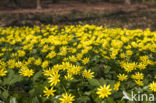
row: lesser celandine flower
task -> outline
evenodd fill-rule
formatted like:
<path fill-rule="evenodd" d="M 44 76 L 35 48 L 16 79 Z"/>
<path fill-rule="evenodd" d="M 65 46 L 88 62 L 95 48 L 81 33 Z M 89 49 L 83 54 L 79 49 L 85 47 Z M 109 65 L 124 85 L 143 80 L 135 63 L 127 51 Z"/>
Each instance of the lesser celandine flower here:
<path fill-rule="evenodd" d="M 59 97 L 60 103 L 73 103 L 74 99 L 75 100 L 73 95 L 72 97 L 72 94 L 65 93 L 61 95 L 63 96 L 60 98 Z"/>
<path fill-rule="evenodd" d="M 39 58 L 35 60 L 34 64 L 39 66 L 40 64 L 41 66 L 42 60 Z M 45 67 L 45 64 L 42 66 Z"/>
<path fill-rule="evenodd" d="M 18 52 L 18 56 L 21 57 L 25 56 L 26 52 L 25 54 L 25 51 L 21 50 L 16 51 Z"/>
<path fill-rule="evenodd" d="M 7 63 L 9 68 L 13 69 L 14 68 L 16 64 L 16 60 L 14 59 L 10 59 L 10 61 L 9 59 Z"/>
<path fill-rule="evenodd" d="M 124 74 L 120 74 L 117 76 L 120 81 L 128 80 L 127 79 L 128 76 Z"/>
<path fill-rule="evenodd" d="M 139 86 L 143 86 L 144 85 L 142 80 L 135 80 L 135 83 L 139 85 Z"/>
<path fill-rule="evenodd" d="M 138 68 L 141 70 L 145 69 L 147 65 L 148 64 L 144 64 L 143 62 L 141 62 L 138 64 Z"/>
<path fill-rule="evenodd" d="M 133 78 L 131 79 L 142 80 L 144 76 L 143 73 L 140 73 L 138 72 L 134 74 L 130 77 Z"/>
<path fill-rule="evenodd" d="M 85 69 L 82 74 L 83 76 L 83 77 L 91 79 L 95 76 L 93 74 L 95 73 L 90 71 L 92 70 L 88 70 L 88 71 Z"/>
<path fill-rule="evenodd" d="M 116 91 L 120 90 L 119 89 L 120 83 L 120 81 L 115 84 L 113 89 Z"/>
<path fill-rule="evenodd" d="M 69 60 L 72 62 L 77 62 L 77 58 L 76 57 L 72 55 L 72 56 L 69 57 Z"/>
<path fill-rule="evenodd" d="M 31 69 L 24 69 L 18 72 L 20 73 L 20 74 L 26 77 L 31 77 L 34 73 L 35 72 Z"/>
<path fill-rule="evenodd" d="M 155 58 L 156 48 L 156 37 L 155 32 L 151 32 L 150 30 L 130 30 L 118 28 L 114 29 L 106 28 L 101 27 L 103 26 L 87 25 L 82 26 L 80 25 L 69 26 L 67 25 L 62 27 L 54 25 L 42 25 L 41 27 L 37 26 L 31 27 L 0 27 L 0 78 L 2 78 L 2 82 L 9 77 L 11 73 L 15 75 L 21 75 L 30 80 L 34 83 L 34 78 L 40 76 L 38 80 L 45 81 L 47 80 L 49 84 L 42 83 L 47 86 L 45 88 L 43 91 L 44 96 L 51 97 L 56 92 L 56 100 L 62 92 L 60 88 L 64 87 L 65 91 L 69 91 L 74 93 L 75 97 L 71 94 L 65 93 L 59 99 L 61 103 L 71 103 L 75 101 L 75 100 L 79 100 L 81 93 L 86 91 L 79 88 L 75 92 L 73 88 L 69 88 L 73 85 L 65 86 L 69 84 L 77 83 L 76 81 L 82 82 L 83 81 L 87 82 L 86 78 L 87 79 L 93 79 L 93 77 L 98 80 L 104 77 L 109 83 L 110 79 L 108 75 L 118 76 L 112 79 L 117 80 L 113 88 L 110 88 L 110 85 L 104 85 L 97 88 L 97 95 L 101 98 L 105 98 L 111 95 L 113 93 L 110 91 L 116 92 L 120 89 L 120 85 L 127 89 L 124 85 L 128 82 L 132 83 L 138 87 L 140 86 L 149 85 L 149 90 L 156 92 L 156 83 L 154 82 L 147 84 L 145 79 L 155 80 L 156 77 L 151 74 L 152 72 L 154 73 Z M 102 72 L 109 69 L 109 73 Z M 80 92 L 80 94 L 76 95 L 77 91 Z M 94 69 L 86 69 L 90 67 Z M 55 91 L 54 88 L 59 88 Z M 80 85 L 80 88 L 83 86 L 85 85 Z M 104 66 L 105 70 L 102 69 Z M 97 73 L 92 72 L 93 70 Z M 87 83 L 88 85 L 91 83 Z M 11 87 L 13 90 L 15 89 Z"/>
<path fill-rule="evenodd" d="M 153 82 L 149 84 L 150 89 L 155 92 L 156 92 L 156 83 L 154 82 Z"/>
<path fill-rule="evenodd" d="M 56 74 L 58 73 L 51 75 L 50 76 L 48 79 L 51 86 L 53 86 L 54 85 L 55 86 L 59 81 L 60 83 L 60 78 L 59 80 L 60 74 Z"/>
<path fill-rule="evenodd" d="M 110 94 L 111 96 L 111 90 L 113 89 L 110 89 L 110 85 L 103 85 L 102 87 L 101 85 L 99 89 L 98 87 L 96 94 L 98 94 L 100 98 L 104 98 L 109 96 Z"/>
<path fill-rule="evenodd" d="M 44 61 L 42 64 L 42 68 L 44 68 L 48 67 L 49 63 L 48 61 Z"/>
<path fill-rule="evenodd" d="M 82 60 L 83 64 L 87 64 L 89 62 L 89 58 L 85 58 Z"/>
<path fill-rule="evenodd" d="M 46 86 L 44 92 L 43 90 L 44 96 L 50 97 L 48 96 L 54 96 L 54 92 L 55 92 L 57 91 L 53 89 L 53 88 L 52 86 L 49 90 Z"/>
<path fill-rule="evenodd" d="M 4 69 L 0 69 L 0 77 L 6 76 L 7 70 Z"/>

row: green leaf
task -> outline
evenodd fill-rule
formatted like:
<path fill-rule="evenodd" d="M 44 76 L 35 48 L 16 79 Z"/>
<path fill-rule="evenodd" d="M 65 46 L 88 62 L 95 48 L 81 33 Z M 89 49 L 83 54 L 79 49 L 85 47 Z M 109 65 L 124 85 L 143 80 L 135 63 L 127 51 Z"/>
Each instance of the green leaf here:
<path fill-rule="evenodd" d="M 87 96 L 82 96 L 80 97 L 76 100 L 80 103 L 86 103 L 91 100 L 90 99 L 88 96 Z"/>
<path fill-rule="evenodd" d="M 109 72 L 111 68 L 112 67 L 106 67 L 108 68 L 104 69 L 104 73 L 109 73 Z"/>
<path fill-rule="evenodd" d="M 3 85 L 10 84 L 11 79 L 13 78 L 14 72 L 14 71 L 10 69 L 8 72 L 8 75 L 5 79 L 4 77 L 3 84 Z"/>
<path fill-rule="evenodd" d="M 107 84 L 107 83 L 102 77 L 99 81 L 101 85 Z"/>
<path fill-rule="evenodd" d="M 16 98 L 15 97 L 11 97 L 10 99 L 10 103 L 17 103 L 16 100 Z"/>
<path fill-rule="evenodd" d="M 29 93 L 31 96 L 35 95 L 35 89 L 34 88 L 30 90 Z"/>
<path fill-rule="evenodd" d="M 5 90 L 2 94 L 3 98 L 6 100 L 8 98 L 9 94 L 7 90 Z"/>
<path fill-rule="evenodd" d="M 32 79 L 34 81 L 35 81 L 42 75 L 42 71 L 40 70 L 39 72 L 35 73 L 35 74 Z"/>
<path fill-rule="evenodd" d="M 83 93 L 88 96 L 91 95 L 91 91 L 89 91 L 87 92 Z"/>
<path fill-rule="evenodd" d="M 35 97 L 32 99 L 32 103 L 39 103 L 39 101 L 37 97 Z"/>
<path fill-rule="evenodd" d="M 4 102 L 0 100 L 0 103 L 6 103 Z"/>
<path fill-rule="evenodd" d="M 2 80 L 0 80 L 0 84 L 2 84 Z"/>
<path fill-rule="evenodd" d="M 113 89 L 115 82 L 114 80 L 110 80 L 109 83 L 111 85 L 111 89 L 112 87 Z"/>
<path fill-rule="evenodd" d="M 96 96 L 98 95 L 95 94 L 93 95 L 92 96 L 92 97 L 94 101 L 94 103 L 102 103 L 102 99 Z"/>
<path fill-rule="evenodd" d="M 17 82 L 21 81 L 22 80 L 22 76 L 21 76 L 17 74 L 14 74 L 16 73 L 12 70 L 9 70 L 8 77 L 4 78 L 3 83 L 3 85 L 11 85 L 16 83 Z"/>
<path fill-rule="evenodd" d="M 94 79 L 88 79 L 89 84 L 92 86 L 100 86 L 100 82 L 99 84 L 98 80 Z"/>
<path fill-rule="evenodd" d="M 113 99 L 114 98 L 109 97 L 106 99 L 106 103 L 115 103 Z"/>

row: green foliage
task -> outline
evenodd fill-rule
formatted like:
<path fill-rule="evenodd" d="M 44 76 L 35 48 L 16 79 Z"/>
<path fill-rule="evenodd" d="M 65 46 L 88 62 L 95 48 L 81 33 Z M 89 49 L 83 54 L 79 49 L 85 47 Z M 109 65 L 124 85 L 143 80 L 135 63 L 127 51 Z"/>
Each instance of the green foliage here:
<path fill-rule="evenodd" d="M 47 25 L 42 27 L 34 26 L 33 28 L 27 27 L 18 27 L 14 28 L 10 27 L 6 28 L 0 28 L 0 37 L 3 39 L 0 39 L 0 52 L 2 52 L 0 62 L 0 103 L 58 103 L 60 102 L 58 98 L 61 98 L 63 93 L 72 93 L 75 97 L 74 96 L 75 103 L 132 103 L 134 102 L 129 102 L 131 98 L 131 91 L 150 94 L 150 93 L 154 93 L 154 89 L 149 88 L 149 84 L 154 83 L 155 79 L 155 60 L 156 55 L 155 52 L 156 48 L 155 43 L 155 32 L 151 32 L 147 29 L 146 31 L 138 30 L 131 30 L 116 28 L 118 29 L 111 29 L 100 27 L 94 25 L 76 26 L 63 26 L 63 27 Z M 138 85 L 135 81 L 139 77 L 131 78 L 137 72 L 141 72 L 145 76 L 140 79 L 145 85 Z M 105 94 L 109 87 L 111 91 L 109 96 L 104 98 L 100 98 L 98 91 L 105 90 L 99 93 Z M 50 51 L 55 51 L 56 53 L 53 58 L 48 58 Z M 143 63 L 146 64 L 146 68 L 140 69 L 139 63 Z M 127 75 L 127 79 L 121 80 L 125 77 L 119 78 L 119 74 L 123 74 Z M 124 94 L 129 100 L 121 100 Z M 67 48 L 68 48 L 65 55 L 60 53 Z M 114 89 L 117 83 L 121 83 L 117 88 L 119 89 Z M 55 91 L 53 96 L 53 93 L 47 94 L 54 89 Z M 127 51 L 133 52 L 130 56 Z M 80 57 L 81 52 L 83 55 L 82 59 L 78 57 Z M 127 71 L 127 66 L 128 70 L 132 68 L 134 69 L 131 71 Z M 8 38 L 13 38 L 8 43 Z M 14 39 L 17 39 L 16 43 L 13 42 Z M 135 42 L 137 46 L 131 45 Z M 48 60 L 48 65 L 44 64 Z M 18 38 L 13 37 L 16 34 Z M 121 54 L 125 54 L 126 56 L 121 56 Z M 44 93 L 48 90 L 48 93 Z M 34 46 L 31 48 L 32 44 Z M 143 58 L 140 60 L 141 56 Z M 19 38 L 20 36 L 22 40 Z M 26 40 L 30 40 L 29 42 Z M 26 49 L 22 48 L 26 47 Z M 25 35 L 21 36 L 18 35 Z"/>

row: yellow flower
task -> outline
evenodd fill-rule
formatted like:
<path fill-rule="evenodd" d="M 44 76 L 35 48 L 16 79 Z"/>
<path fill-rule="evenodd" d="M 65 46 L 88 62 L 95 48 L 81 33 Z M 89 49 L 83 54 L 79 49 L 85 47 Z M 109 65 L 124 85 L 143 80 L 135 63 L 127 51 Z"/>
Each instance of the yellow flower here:
<path fill-rule="evenodd" d="M 71 64 L 68 62 L 62 62 L 62 69 L 65 70 L 69 68 L 71 68 Z"/>
<path fill-rule="evenodd" d="M 29 77 L 31 77 L 34 73 L 35 72 L 31 69 L 24 69 L 19 72 L 19 73 L 24 76 Z"/>
<path fill-rule="evenodd" d="M 68 61 L 68 58 L 64 57 L 66 58 L 63 58 L 64 63 L 65 62 Z"/>
<path fill-rule="evenodd" d="M 44 53 L 48 51 L 49 49 L 48 45 L 45 45 L 41 51 L 42 52 Z"/>
<path fill-rule="evenodd" d="M 6 48 L 2 48 L 2 49 L 0 50 L 4 52 L 8 50 Z"/>
<path fill-rule="evenodd" d="M 69 74 L 69 73 L 63 77 L 65 77 L 65 79 L 69 80 L 67 79 L 72 80 L 74 79 L 74 77 L 73 79 L 72 74 Z"/>
<path fill-rule="evenodd" d="M 51 74 L 51 69 L 49 67 L 49 70 L 43 70 L 43 74 L 46 76 L 49 76 L 53 74 L 52 72 Z"/>
<path fill-rule="evenodd" d="M 9 68 L 13 69 L 16 65 L 16 63 L 15 59 L 12 59 L 7 62 Z"/>
<path fill-rule="evenodd" d="M 30 57 L 27 62 L 29 63 L 27 64 L 30 64 L 35 61 L 35 58 L 34 57 Z"/>
<path fill-rule="evenodd" d="M 73 46 L 76 46 L 77 44 L 77 42 L 73 43 Z"/>
<path fill-rule="evenodd" d="M 39 66 L 40 64 L 41 66 L 42 60 L 40 58 L 36 60 L 35 60 L 34 64 Z M 44 63 L 44 65 L 45 65 L 45 64 Z M 43 65 L 43 67 L 44 67 L 44 66 Z"/>
<path fill-rule="evenodd" d="M 73 62 L 77 62 L 77 58 L 76 57 L 72 55 L 72 56 L 69 57 L 69 60 Z"/>
<path fill-rule="evenodd" d="M 77 53 L 76 58 L 79 60 L 81 60 L 83 56 L 83 54 L 79 53 Z"/>
<path fill-rule="evenodd" d="M 55 51 L 52 51 L 45 57 L 51 59 L 55 57 L 56 55 Z"/>
<path fill-rule="evenodd" d="M 141 62 L 141 63 L 138 64 L 138 68 L 141 70 L 145 69 L 147 65 L 148 64 L 145 64 Z"/>
<path fill-rule="evenodd" d="M 22 62 L 18 61 L 19 62 L 15 62 L 17 63 L 15 64 L 17 68 L 19 68 L 23 66 Z"/>
<path fill-rule="evenodd" d="M 143 81 L 139 80 L 135 80 L 135 83 L 139 85 L 139 86 L 143 86 Z"/>
<path fill-rule="evenodd" d="M 18 56 L 21 57 L 25 56 L 26 52 L 25 54 L 25 51 L 21 50 L 16 51 L 18 52 Z"/>
<path fill-rule="evenodd" d="M 149 60 L 149 58 L 146 54 L 145 56 L 140 56 L 140 61 L 144 62 L 145 61 Z"/>
<path fill-rule="evenodd" d="M 147 61 L 149 65 L 153 65 L 156 64 L 156 62 L 152 61 L 153 60 L 149 60 Z"/>
<path fill-rule="evenodd" d="M 70 47 L 72 48 L 68 48 L 68 51 L 72 53 L 74 53 L 78 50 L 77 49 Z"/>
<path fill-rule="evenodd" d="M 116 57 L 118 53 L 118 49 L 111 48 L 111 52 L 112 51 L 110 56 L 112 59 L 116 59 Z"/>
<path fill-rule="evenodd" d="M 64 93 L 66 94 L 62 94 L 62 98 L 60 98 L 58 99 L 62 102 L 59 103 L 72 103 L 75 99 L 73 98 L 75 97 L 70 94 Z"/>
<path fill-rule="evenodd" d="M 113 89 L 110 89 L 110 85 L 103 85 L 102 87 L 101 85 L 99 89 L 98 87 L 96 94 L 98 94 L 100 98 L 104 98 L 109 96 L 110 94 L 111 96 L 111 92 L 109 92 Z"/>
<path fill-rule="evenodd" d="M 152 83 L 150 83 L 149 86 L 152 91 L 156 92 L 156 83 L 154 82 Z"/>
<path fill-rule="evenodd" d="M 137 64 L 135 62 L 131 63 L 126 62 L 125 64 L 124 61 L 121 65 L 125 70 L 127 72 L 131 72 L 132 70 L 136 70 L 137 66 Z"/>
<path fill-rule="evenodd" d="M 58 74 L 52 74 L 54 75 L 50 75 L 50 77 L 48 79 L 51 86 L 55 86 L 59 81 L 60 83 L 60 78 L 59 80 L 60 75 Z"/>
<path fill-rule="evenodd" d="M 2 77 L 6 75 L 7 71 L 8 70 L 2 69 L 0 69 L 0 76 Z"/>
<path fill-rule="evenodd" d="M 65 56 L 67 53 L 67 47 L 66 46 L 62 46 L 60 49 L 60 52 L 57 54 L 60 55 Z"/>
<path fill-rule="evenodd" d="M 34 73 L 35 72 L 31 69 L 27 69 L 23 74 L 24 76 L 31 77 Z"/>
<path fill-rule="evenodd" d="M 128 76 L 124 74 L 120 74 L 117 76 L 120 81 L 128 80 L 127 79 Z"/>
<path fill-rule="evenodd" d="M 82 60 L 83 64 L 87 64 L 89 62 L 89 58 L 85 58 Z"/>
<path fill-rule="evenodd" d="M 3 56 L 4 54 L 5 53 L 0 53 L 0 56 Z"/>
<path fill-rule="evenodd" d="M 114 86 L 114 90 L 117 91 L 119 90 L 120 82 L 121 81 L 117 82 Z"/>
<path fill-rule="evenodd" d="M 125 58 L 127 56 L 123 53 L 121 53 L 120 56 L 121 58 Z"/>
<path fill-rule="evenodd" d="M 135 42 L 131 42 L 131 44 L 135 49 L 137 47 L 137 43 Z"/>
<path fill-rule="evenodd" d="M 44 61 L 42 64 L 42 68 L 44 68 L 48 67 L 49 62 L 48 61 Z"/>
<path fill-rule="evenodd" d="M 127 49 L 131 49 L 131 45 L 128 45 L 124 47 Z"/>
<path fill-rule="evenodd" d="M 45 89 L 43 92 L 44 92 L 44 96 L 50 97 L 48 96 L 51 96 L 49 95 L 54 96 L 54 92 L 57 90 L 53 90 L 53 87 L 50 88 L 52 89 L 48 89 L 46 86 Z"/>
<path fill-rule="evenodd" d="M 129 57 L 130 56 L 134 53 L 130 50 L 127 50 L 126 53 Z"/>
<path fill-rule="evenodd" d="M 90 71 L 92 70 L 88 70 L 88 71 L 85 69 L 82 74 L 83 77 L 91 79 L 95 76 L 92 75 L 95 73 Z"/>
<path fill-rule="evenodd" d="M 76 75 L 80 74 L 80 72 L 82 68 L 81 66 L 73 65 L 72 65 L 68 68 L 67 69 L 67 73 L 72 76 L 72 75 Z"/>
<path fill-rule="evenodd" d="M 144 85 L 143 81 L 144 77 L 148 79 L 148 75 L 144 74 L 150 74 L 153 70 L 149 67 L 153 67 L 156 63 L 154 58 L 156 51 L 156 37 L 155 32 L 151 32 L 150 30 L 141 31 L 143 30 L 130 30 L 118 28 L 116 29 L 103 28 L 102 26 L 88 25 L 80 26 L 82 25 L 66 26 L 60 26 L 42 25 L 44 26 L 24 27 L 5 27 L 7 28 L 0 27 L 0 44 L 2 44 L 0 48 L 0 77 L 6 76 L 10 68 L 14 69 L 15 72 L 19 71 L 18 73 L 23 76 L 30 77 L 34 75 L 36 70 L 41 67 L 44 76 L 52 87 L 58 85 L 62 79 L 67 79 L 66 82 L 69 82 L 73 79 L 77 79 L 78 76 L 91 79 L 94 77 L 94 73 L 89 69 L 84 69 L 86 64 L 90 64 L 90 59 L 97 59 L 102 57 L 105 60 L 99 61 L 102 62 L 108 61 L 109 65 L 106 62 L 98 67 L 102 69 L 103 65 L 105 69 L 109 69 L 109 66 L 112 66 L 116 63 L 120 63 L 122 69 L 118 72 L 118 69 L 114 69 L 114 75 L 116 75 L 115 73 L 119 72 L 116 77 L 117 80 L 112 89 L 115 91 L 119 91 L 121 81 L 129 80 L 133 80 L 136 85 L 142 86 Z M 101 86 L 100 91 L 98 91 L 100 98 L 105 98 L 110 93 L 104 93 L 111 89 L 106 86 Z M 46 87 L 43 92 L 44 96 L 54 96 L 55 89 Z M 155 82 L 148 84 L 151 90 L 155 91 Z M 156 76 L 152 76 L 153 81 L 156 80 Z M 37 67 L 32 70 L 27 67 Z M 96 69 L 96 65 L 89 65 L 89 67 L 94 66 Z M 66 99 L 62 102 L 69 102 Z M 69 94 L 64 94 L 64 96 L 69 96 Z M 115 59 L 111 62 L 109 62 L 111 59 Z M 149 69 L 144 72 L 145 68 Z"/>
<path fill-rule="evenodd" d="M 143 73 L 141 73 L 137 72 L 137 74 L 136 72 L 134 76 L 134 74 L 130 77 L 133 79 L 142 80 L 144 77 Z"/>
<path fill-rule="evenodd" d="M 17 58 L 18 56 L 18 54 L 17 53 L 13 53 L 12 52 L 11 57 Z"/>

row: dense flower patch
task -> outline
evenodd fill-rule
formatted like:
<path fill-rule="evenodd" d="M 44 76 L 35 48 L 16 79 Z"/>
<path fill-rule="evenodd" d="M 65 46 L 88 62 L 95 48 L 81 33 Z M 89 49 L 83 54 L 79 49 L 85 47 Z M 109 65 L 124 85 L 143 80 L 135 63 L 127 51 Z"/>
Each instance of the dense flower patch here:
<path fill-rule="evenodd" d="M 42 103 L 44 102 L 49 103 L 53 102 L 70 103 L 74 102 L 79 103 L 102 103 L 102 101 L 112 103 L 121 101 L 123 95 L 123 91 L 128 94 L 132 91 L 144 93 L 156 93 L 156 87 L 156 32 L 152 32 L 148 29 L 144 31 L 140 30 L 131 30 L 116 28 L 118 29 L 109 29 L 101 26 L 87 25 L 82 26 L 78 25 L 74 26 L 55 26 L 47 25 L 42 27 L 36 26 L 32 27 L 0 27 L 0 100 L 5 102 L 15 100 L 20 102 L 18 103 Z"/>

